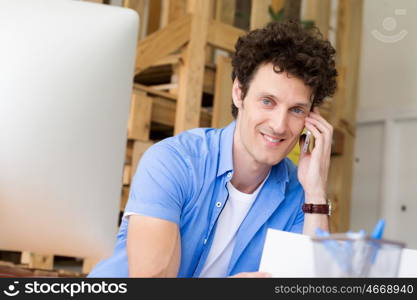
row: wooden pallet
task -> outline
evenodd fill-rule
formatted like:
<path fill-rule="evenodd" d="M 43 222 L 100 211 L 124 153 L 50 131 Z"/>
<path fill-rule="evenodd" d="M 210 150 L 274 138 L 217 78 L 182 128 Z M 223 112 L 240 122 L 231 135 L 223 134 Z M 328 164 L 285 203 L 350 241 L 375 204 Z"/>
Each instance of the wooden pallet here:
<path fill-rule="evenodd" d="M 0 251 L 0 277 L 4 277 L 8 274 L 13 274 L 19 277 L 25 276 L 32 277 L 85 277 L 96 262 L 88 259 L 84 259 L 69 257 L 36 254 L 32 252 L 4 251 Z"/>

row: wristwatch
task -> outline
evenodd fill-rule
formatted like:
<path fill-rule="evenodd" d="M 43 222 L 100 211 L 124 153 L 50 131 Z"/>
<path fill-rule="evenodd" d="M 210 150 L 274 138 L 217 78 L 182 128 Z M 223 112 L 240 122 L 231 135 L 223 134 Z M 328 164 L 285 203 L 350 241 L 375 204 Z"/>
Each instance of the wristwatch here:
<path fill-rule="evenodd" d="M 331 203 L 329 200 L 327 204 L 318 204 L 304 203 L 302 207 L 302 211 L 305 213 L 309 213 L 326 214 L 329 216 L 331 216 Z"/>

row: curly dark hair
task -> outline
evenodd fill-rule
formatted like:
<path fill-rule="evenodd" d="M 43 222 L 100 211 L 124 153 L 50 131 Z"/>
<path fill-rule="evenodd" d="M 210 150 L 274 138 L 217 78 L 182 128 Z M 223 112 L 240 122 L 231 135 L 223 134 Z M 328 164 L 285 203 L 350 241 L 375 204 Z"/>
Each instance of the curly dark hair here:
<path fill-rule="evenodd" d="M 319 106 L 323 101 L 325 97 L 333 95 L 336 89 L 336 80 L 337 72 L 335 68 L 335 50 L 332 46 L 329 41 L 324 40 L 318 28 L 314 26 L 308 29 L 304 29 L 300 23 L 295 21 L 275 22 L 268 23 L 264 28 L 254 30 L 239 38 L 235 45 L 235 52 L 232 58 L 232 79 L 238 79 L 242 93 L 242 99 L 244 99 L 248 91 L 250 83 L 259 66 L 268 63 L 272 63 L 274 67 L 274 71 L 278 73 L 286 72 L 302 80 L 308 86 L 312 87 L 312 106 Z M 232 102 L 232 113 L 235 119 L 237 117 L 238 109 Z"/>

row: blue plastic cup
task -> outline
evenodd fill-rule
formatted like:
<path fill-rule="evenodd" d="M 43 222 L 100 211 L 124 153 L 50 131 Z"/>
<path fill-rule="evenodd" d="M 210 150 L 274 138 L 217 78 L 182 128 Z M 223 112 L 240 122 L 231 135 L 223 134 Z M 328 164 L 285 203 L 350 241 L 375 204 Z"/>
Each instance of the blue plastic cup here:
<path fill-rule="evenodd" d="M 313 243 L 315 274 L 318 277 L 397 277 L 403 248 L 406 247 L 404 243 L 380 239 L 375 239 L 363 236 L 353 237 L 347 234 L 332 234 L 325 236 L 312 238 Z"/>

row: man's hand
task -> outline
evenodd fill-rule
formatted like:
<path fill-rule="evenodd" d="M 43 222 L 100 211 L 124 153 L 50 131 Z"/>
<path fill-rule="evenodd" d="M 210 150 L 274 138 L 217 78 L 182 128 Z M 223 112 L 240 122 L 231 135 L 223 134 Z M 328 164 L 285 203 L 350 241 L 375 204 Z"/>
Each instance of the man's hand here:
<path fill-rule="evenodd" d="M 304 189 L 306 197 L 306 202 L 317 204 L 326 204 L 326 192 L 328 172 L 330 164 L 331 146 L 332 142 L 333 128 L 320 114 L 316 106 L 305 120 L 305 127 L 311 132 L 315 139 L 314 149 L 310 152 L 301 153 L 298 166 L 298 178 Z"/>
<path fill-rule="evenodd" d="M 328 173 L 330 164 L 331 146 L 332 142 L 333 128 L 325 119 L 321 117 L 317 108 L 315 108 L 305 120 L 305 126 L 313 135 L 315 139 L 314 147 L 311 152 L 301 152 L 298 168 L 298 178 L 305 192 L 305 202 L 315 204 L 327 204 L 327 198 L 326 194 Z M 328 216 L 324 214 L 316 214 L 306 213 L 304 216 L 304 223 L 303 234 L 311 236 L 315 236 L 315 229 L 320 228 L 329 232 L 329 227 Z M 300 149 L 304 148 L 300 144 Z"/>

